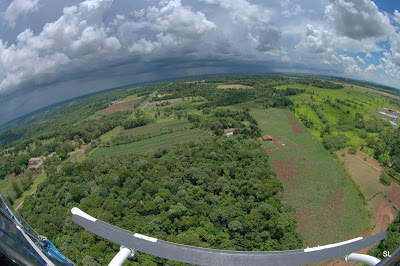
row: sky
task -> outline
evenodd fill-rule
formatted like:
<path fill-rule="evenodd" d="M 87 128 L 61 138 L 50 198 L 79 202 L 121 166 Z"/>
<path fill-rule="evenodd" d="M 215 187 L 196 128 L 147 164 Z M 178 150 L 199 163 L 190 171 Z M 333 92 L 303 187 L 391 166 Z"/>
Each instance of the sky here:
<path fill-rule="evenodd" d="M 55 103 L 92 92 L 134 83 L 188 76 L 224 73 L 267 73 L 276 72 L 325 74 L 360 79 L 400 88 L 400 3 L 396 0 L 274 0 L 267 1 L 255 0 L 149 0 L 141 1 L 119 0 L 88 0 L 84 1 L 68 0 L 0 0 L 0 125 L 30 112 Z"/>

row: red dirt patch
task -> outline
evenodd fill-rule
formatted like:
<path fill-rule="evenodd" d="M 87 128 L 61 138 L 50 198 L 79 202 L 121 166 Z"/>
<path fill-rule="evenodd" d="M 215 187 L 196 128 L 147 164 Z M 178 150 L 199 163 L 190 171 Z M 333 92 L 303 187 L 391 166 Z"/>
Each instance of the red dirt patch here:
<path fill-rule="evenodd" d="M 283 112 L 287 117 L 292 128 L 293 133 L 298 134 L 298 133 L 302 133 L 306 132 L 299 124 L 294 118 L 291 112 L 287 109 L 283 109 Z"/>
<path fill-rule="evenodd" d="M 135 106 L 135 104 L 138 100 L 139 99 L 134 99 L 132 100 L 120 103 L 117 103 L 112 105 L 107 108 L 99 110 L 98 112 L 105 115 L 111 114 L 116 112 L 125 111 L 134 110 Z"/>
<path fill-rule="evenodd" d="M 299 168 L 294 165 L 292 160 L 282 159 L 284 160 L 275 160 L 271 161 L 271 166 L 273 171 L 276 172 L 278 178 L 284 181 L 295 179 L 299 177 L 300 173 Z"/>
<path fill-rule="evenodd" d="M 170 93 L 166 93 L 164 94 L 158 94 L 157 96 L 158 98 L 162 98 L 167 96 L 171 96 L 174 95 Z"/>
<path fill-rule="evenodd" d="M 331 194 L 326 196 L 325 198 L 327 206 L 328 209 L 333 210 L 334 210 L 333 215 L 333 217 L 337 217 L 341 215 L 341 210 L 345 208 L 343 200 L 344 196 L 344 193 L 343 188 L 339 188 L 341 189 L 338 189 Z"/>

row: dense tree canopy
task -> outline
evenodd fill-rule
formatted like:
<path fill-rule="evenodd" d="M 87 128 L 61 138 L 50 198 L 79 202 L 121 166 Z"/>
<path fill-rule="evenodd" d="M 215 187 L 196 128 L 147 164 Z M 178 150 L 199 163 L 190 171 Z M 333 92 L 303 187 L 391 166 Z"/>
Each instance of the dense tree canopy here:
<path fill-rule="evenodd" d="M 71 207 L 76 206 L 98 218 L 122 228 L 174 242 L 212 248 L 240 250 L 276 250 L 301 248 L 302 241 L 296 230 L 296 221 L 287 212 L 290 208 L 281 203 L 282 184 L 271 170 L 265 152 L 259 148 L 259 143 L 251 139 L 243 139 L 239 141 L 234 139 L 218 138 L 204 143 L 194 142 L 179 145 L 150 154 L 137 156 L 105 157 L 76 164 L 67 164 L 59 170 L 47 170 L 49 177 L 38 189 L 37 197 L 26 199 L 21 213 L 33 227 L 38 229 L 39 233 L 48 236 L 66 256 L 78 263 L 93 259 L 102 264 L 106 263 L 108 258 L 103 254 L 115 254 L 115 246 L 96 237 L 72 224 L 69 212 Z M 139 255 L 136 259 L 140 264 L 157 259 Z"/>

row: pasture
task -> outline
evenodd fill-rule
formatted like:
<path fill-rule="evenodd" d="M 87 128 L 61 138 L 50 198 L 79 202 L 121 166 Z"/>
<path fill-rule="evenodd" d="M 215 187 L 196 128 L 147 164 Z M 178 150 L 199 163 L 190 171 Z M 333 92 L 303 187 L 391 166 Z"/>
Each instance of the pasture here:
<path fill-rule="evenodd" d="M 389 107 L 398 110 L 400 109 L 400 105 L 390 98 L 388 98 L 389 94 L 356 86 L 346 85 L 344 89 L 326 89 L 300 84 L 287 84 L 289 85 L 276 86 L 277 89 L 295 88 L 300 89 L 305 89 L 307 93 L 291 97 L 294 103 L 296 117 L 299 118 L 303 115 L 313 122 L 313 126 L 307 129 L 318 139 L 321 140 L 321 131 L 325 129 L 326 125 L 317 114 L 317 111 L 323 114 L 330 125 L 338 124 L 339 119 L 353 117 L 358 113 L 363 115 L 365 119 L 376 118 L 382 122 L 382 117 L 377 111 L 384 107 Z M 360 130 L 353 128 L 348 130 L 331 127 L 332 134 L 345 133 L 350 140 L 351 146 L 358 147 L 366 141 L 358 136 Z M 368 136 L 372 136 L 376 133 L 368 133 Z M 387 128 L 392 128 L 390 124 Z M 396 99 L 396 96 L 391 97 Z"/>
<path fill-rule="evenodd" d="M 284 186 L 283 200 L 296 210 L 296 216 L 298 220 L 298 230 L 304 239 L 304 246 L 311 246 L 327 244 L 342 241 L 357 236 L 366 229 L 368 223 L 366 212 L 355 190 L 352 186 L 338 163 L 329 152 L 325 150 L 318 140 L 304 129 L 292 115 L 283 109 L 252 109 L 251 114 L 258 122 L 263 133 L 275 136 L 282 136 L 296 144 L 299 148 L 283 150 L 269 154 L 272 168 L 283 182 Z"/>
<path fill-rule="evenodd" d="M 363 154 L 358 151 L 356 155 L 349 154 L 347 151 L 339 151 L 336 153 L 339 159 L 345 166 L 347 168 L 353 179 L 359 187 L 362 193 L 363 193 L 368 205 L 367 207 L 371 218 L 371 224 L 375 224 L 377 220 L 377 215 L 380 204 L 384 197 L 388 195 L 390 188 L 384 185 L 378 180 L 379 176 L 383 173 L 383 169 L 380 167 L 379 163 L 371 158 L 367 157 Z M 364 160 L 365 157 L 368 160 Z"/>
<path fill-rule="evenodd" d="M 120 134 L 123 135 L 133 135 L 141 137 L 147 136 L 151 137 L 152 136 L 159 135 L 165 133 L 170 133 L 174 131 L 178 131 L 188 129 L 190 124 L 189 121 L 185 120 L 174 120 L 170 121 L 151 124 L 144 126 L 125 130 Z"/>
<path fill-rule="evenodd" d="M 90 155 L 90 157 L 107 156 L 115 156 L 123 154 L 137 154 L 156 151 L 158 149 L 168 147 L 173 145 L 179 143 L 194 141 L 203 139 L 211 137 L 210 135 L 198 129 L 191 129 L 189 130 L 179 131 L 151 138 L 149 138 L 127 144 L 111 146 L 112 147 L 104 147 L 94 150 Z"/>

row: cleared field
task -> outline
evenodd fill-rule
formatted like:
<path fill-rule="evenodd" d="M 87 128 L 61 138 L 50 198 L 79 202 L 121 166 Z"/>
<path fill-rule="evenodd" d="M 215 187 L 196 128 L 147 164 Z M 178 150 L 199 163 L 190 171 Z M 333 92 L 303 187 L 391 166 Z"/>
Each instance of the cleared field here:
<path fill-rule="evenodd" d="M 183 130 L 188 128 L 190 123 L 186 120 L 173 120 L 173 121 L 151 124 L 144 126 L 131 129 L 125 130 L 120 134 L 123 135 L 131 135 L 144 136 L 149 135 L 147 136 L 158 135 L 163 132 L 166 133 L 172 131 Z"/>
<path fill-rule="evenodd" d="M 99 110 L 98 113 L 100 113 L 106 115 L 111 114 L 116 112 L 125 111 L 129 111 L 134 110 L 135 106 L 135 103 L 140 99 L 138 98 L 135 99 L 119 103 L 114 104 L 104 109 Z"/>
<path fill-rule="evenodd" d="M 109 147 L 103 147 L 94 151 L 89 157 L 106 156 L 111 156 L 125 154 L 135 154 L 154 151 L 158 149 L 170 146 L 179 143 L 192 141 L 199 140 L 210 137 L 207 133 L 198 129 L 192 129 L 190 130 L 180 131 L 171 133 L 152 138 L 146 139 L 140 141 L 134 142 L 128 144 L 120 145 Z"/>
<path fill-rule="evenodd" d="M 23 202 L 25 197 L 30 195 L 37 189 L 38 185 L 42 183 L 47 177 L 46 173 L 44 173 L 34 178 L 33 183 L 31 186 L 31 188 L 23 193 L 22 196 L 14 201 L 13 207 L 16 208 Z"/>
<path fill-rule="evenodd" d="M 4 196 L 9 195 L 14 198 L 15 198 L 16 195 L 12 187 L 13 180 L 14 181 L 16 181 L 20 186 L 20 182 L 18 178 L 13 175 L 10 175 L 0 182 L 0 191 Z"/>
<path fill-rule="evenodd" d="M 236 84 L 233 84 L 229 85 L 220 85 L 216 87 L 219 89 L 243 89 L 252 88 L 251 86 Z"/>
<path fill-rule="evenodd" d="M 340 166 L 330 153 L 324 149 L 319 141 L 304 129 L 300 124 L 298 129 L 293 123 L 298 121 L 290 114 L 281 109 L 257 109 L 251 111 L 252 116 L 257 120 L 261 129 L 267 134 L 274 136 L 282 136 L 299 146 L 297 149 L 289 149 L 269 154 L 273 170 L 277 173 L 277 177 L 283 181 L 285 190 L 283 197 L 284 201 L 295 208 L 298 221 L 298 230 L 304 238 L 304 246 L 314 246 L 343 241 L 357 236 L 367 228 L 367 217 L 366 212 L 355 190 L 347 179 Z"/>
<path fill-rule="evenodd" d="M 347 151 L 338 151 L 337 154 L 340 161 L 344 163 L 352 177 L 359 187 L 361 191 L 364 195 L 368 203 L 368 210 L 371 216 L 371 224 L 375 224 L 377 220 L 377 215 L 380 204 L 384 196 L 388 195 L 390 188 L 380 183 L 378 179 L 381 174 L 383 173 L 383 169 L 380 167 L 378 162 L 372 162 L 373 158 L 368 158 L 368 160 L 364 161 L 365 156 L 359 152 L 355 155 L 348 154 Z M 346 156 L 342 156 L 343 153 Z"/>

